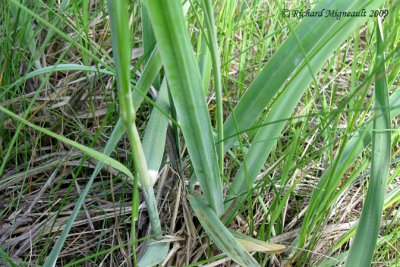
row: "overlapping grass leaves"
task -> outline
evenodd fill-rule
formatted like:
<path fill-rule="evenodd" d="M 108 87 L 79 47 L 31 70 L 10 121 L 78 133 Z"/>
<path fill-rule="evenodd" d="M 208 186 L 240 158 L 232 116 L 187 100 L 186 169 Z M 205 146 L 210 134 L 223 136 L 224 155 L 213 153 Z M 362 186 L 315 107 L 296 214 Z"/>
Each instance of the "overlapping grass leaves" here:
<path fill-rule="evenodd" d="M 179 1 L 164 1 L 150 0 L 146 2 L 148 11 L 150 16 L 167 78 L 171 88 L 171 92 L 178 117 L 186 143 L 193 167 L 201 186 L 205 196 L 208 202 L 218 215 L 221 215 L 223 211 L 222 196 L 222 184 L 218 164 L 217 156 L 205 95 L 202 87 L 201 76 L 196 62 L 184 19 L 182 7 Z"/>
<path fill-rule="evenodd" d="M 347 259 L 346 266 L 370 266 L 373 257 L 380 227 L 388 175 L 390 163 L 390 154 L 391 142 L 389 102 L 385 64 L 383 37 L 382 27 L 379 20 L 376 29 L 377 48 L 376 61 L 376 71 L 375 92 L 374 96 L 375 104 L 373 125 L 372 138 L 372 149 L 371 172 L 366 198 L 356 234 Z"/>

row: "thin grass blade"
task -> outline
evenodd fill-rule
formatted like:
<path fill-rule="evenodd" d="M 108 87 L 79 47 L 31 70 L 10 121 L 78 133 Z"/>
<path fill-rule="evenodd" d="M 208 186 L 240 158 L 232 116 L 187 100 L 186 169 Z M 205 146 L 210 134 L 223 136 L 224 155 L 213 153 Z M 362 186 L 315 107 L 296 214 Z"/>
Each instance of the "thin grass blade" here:
<path fill-rule="evenodd" d="M 390 154 L 391 142 L 389 105 L 384 50 L 382 31 L 380 21 L 378 21 L 376 36 L 377 42 L 375 94 L 375 107 L 372 138 L 372 150 L 371 173 L 367 194 L 355 238 L 351 246 L 346 264 L 346 266 L 356 267 L 369 266 L 373 257 L 379 232 L 383 208 L 386 187 L 390 164 Z"/>
<path fill-rule="evenodd" d="M 46 261 L 47 266 L 54 266 L 54 265 L 77 216 L 95 179 L 103 167 L 104 163 L 99 161 L 85 187 L 82 191 L 78 200 L 71 214 L 66 223 L 65 227 L 53 248 L 49 256 Z M 158 50 L 155 48 L 142 74 L 139 79 L 136 87 L 132 94 L 134 106 L 137 108 L 140 106 L 144 99 L 143 95 L 146 95 L 152 83 L 156 77 L 161 67 L 161 60 L 159 57 Z M 112 153 L 120 140 L 125 133 L 126 128 L 121 119 L 119 119 L 114 127 L 109 139 L 102 153 L 108 156 Z M 134 212 L 133 217 L 137 218 L 136 212 Z"/>
<path fill-rule="evenodd" d="M 123 164 L 116 160 L 104 154 L 86 146 L 80 144 L 65 137 L 50 131 L 46 129 L 36 125 L 24 119 L 5 108 L 0 105 L 0 111 L 23 124 L 47 135 L 52 137 L 73 147 L 81 151 L 87 155 L 105 164 L 109 165 L 115 169 L 123 173 L 132 179 L 134 179 L 133 175 L 128 168 L 126 168 Z"/>
<path fill-rule="evenodd" d="M 258 109 L 257 105 L 272 97 L 271 93 L 278 92 L 280 84 L 276 82 L 284 77 L 285 81 L 290 78 L 286 86 L 273 103 L 267 115 L 262 122 L 263 127 L 259 129 L 248 152 L 245 157 L 245 162 L 238 171 L 227 198 L 231 201 L 226 202 L 226 209 L 236 210 L 239 206 L 234 203 L 241 203 L 246 195 L 242 194 L 250 189 L 257 175 L 263 166 L 265 161 L 275 145 L 288 119 L 300 100 L 307 87 L 313 79 L 315 74 L 319 71 L 331 54 L 366 18 L 355 19 L 343 18 L 339 21 L 333 18 L 316 23 L 314 19 L 306 19 L 293 31 L 291 36 L 279 49 L 271 60 L 250 87 L 234 111 L 237 121 L 237 129 L 241 129 L 244 125 L 248 126 L 253 119 L 249 117 L 251 114 L 256 115 L 252 109 Z M 330 9 L 351 10 L 361 10 L 365 8 L 372 8 L 379 4 L 378 1 L 366 3 L 360 0 L 351 2 L 346 1 L 322 2 L 314 10 Z M 288 73 L 284 69 L 275 82 L 276 69 L 281 67 L 276 60 L 285 64 L 293 73 Z M 296 50 L 298 54 L 293 54 L 294 58 L 286 59 L 287 55 L 292 53 Z M 229 117 L 226 123 L 227 129 L 231 129 Z M 233 141 L 227 141 L 226 149 Z M 266 83 L 273 87 L 263 87 Z M 248 121 L 241 121 L 247 117 Z M 319 28 L 318 32 L 313 30 Z M 257 99 L 255 104 L 253 99 Z"/>
<path fill-rule="evenodd" d="M 217 130 L 217 146 L 218 158 L 220 173 L 223 174 L 224 152 L 224 144 L 223 115 L 222 90 L 222 81 L 220 55 L 218 45 L 217 35 L 215 23 L 214 12 L 212 8 L 212 4 L 211 0 L 203 0 L 202 3 L 204 14 L 205 19 L 204 20 L 208 30 L 208 40 L 209 48 L 211 53 L 212 67 L 214 79 L 214 83 L 216 99 L 217 113 L 215 117 L 215 127 Z"/>
<path fill-rule="evenodd" d="M 334 194 L 345 173 L 358 156 L 368 147 L 372 139 L 370 132 L 372 131 L 373 121 L 369 120 L 366 124 L 359 129 L 350 140 L 343 145 L 342 151 L 334 161 L 329 166 L 320 179 L 311 196 L 309 206 L 301 228 L 301 232 L 299 236 L 301 240 L 305 239 L 307 234 L 313 231 L 313 227 L 318 224 L 318 220 L 322 220 L 325 214 L 324 210 L 328 207 L 330 203 L 334 202 L 339 196 L 338 194 Z M 400 114 L 400 91 L 398 90 L 390 96 L 390 109 L 391 117 L 394 117 Z M 296 240 L 292 245 L 297 246 L 300 245 Z M 300 240 L 300 244 L 304 242 Z M 328 187 L 328 182 L 330 186 Z"/>
<path fill-rule="evenodd" d="M 86 48 L 81 44 L 74 39 L 72 38 L 61 30 L 55 27 L 52 23 L 48 21 L 44 18 L 37 14 L 21 3 L 19 1 L 15 0 L 10 0 L 11 3 L 19 8 L 34 18 L 39 22 L 47 27 L 52 30 L 52 34 L 54 33 L 53 32 L 61 37 L 70 43 L 86 53 L 95 61 L 100 65 L 103 66 L 108 69 L 111 69 L 110 65 L 102 60 L 102 59 L 92 52 Z"/>
<path fill-rule="evenodd" d="M 305 18 L 277 51 L 254 80 L 228 118 L 224 124 L 225 150 L 229 149 L 236 142 L 239 135 L 247 130 L 257 119 L 277 93 L 282 86 L 299 68 L 305 69 L 302 73 L 309 72 L 311 68 L 313 71 L 317 71 L 321 68 L 310 64 L 307 67 L 307 62 L 318 56 L 320 61 L 315 60 L 319 66 L 319 62 L 325 62 L 330 55 L 346 38 L 353 31 L 368 18 L 342 18 L 339 20 L 333 18 Z M 331 10 L 352 11 L 375 9 L 385 1 L 380 0 L 376 1 L 351 1 L 340 0 L 336 1 L 322 1 L 313 9 L 317 11 L 324 10 Z M 324 48 L 325 53 L 318 53 Z M 329 50 L 326 46 L 330 46 Z"/>

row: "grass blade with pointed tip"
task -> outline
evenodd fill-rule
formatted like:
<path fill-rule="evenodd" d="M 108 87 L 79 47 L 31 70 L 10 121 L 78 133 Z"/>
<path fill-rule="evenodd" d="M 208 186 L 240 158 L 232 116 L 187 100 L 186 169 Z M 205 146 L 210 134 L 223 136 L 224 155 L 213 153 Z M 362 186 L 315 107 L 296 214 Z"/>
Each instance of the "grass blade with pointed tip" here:
<path fill-rule="evenodd" d="M 158 108 L 153 108 L 150 118 L 146 127 L 142 143 L 144 152 L 148 167 L 150 179 L 151 179 L 151 185 L 154 185 L 157 180 L 159 170 L 164 152 L 166 137 L 168 126 L 169 118 L 164 115 L 159 109 L 160 108 L 167 114 L 169 113 L 169 101 L 167 83 L 165 79 L 161 85 L 160 90 L 157 97 L 156 104 L 160 107 Z"/>
<path fill-rule="evenodd" d="M 72 44 L 74 46 L 75 46 L 86 53 L 94 60 L 100 65 L 104 66 L 106 68 L 111 68 L 109 65 L 96 55 L 87 49 L 81 44 L 74 39 L 72 38 L 61 30 L 57 28 L 51 23 L 44 18 L 37 14 L 27 7 L 16 0 L 9 0 L 11 3 L 18 7 L 37 20 L 37 21 L 46 26 L 53 31 L 52 33 L 53 35 L 53 32 Z"/>
<path fill-rule="evenodd" d="M 242 165 L 237 174 L 232 185 L 227 198 L 232 200 L 225 203 L 227 208 L 232 207 L 238 208 L 237 202 L 242 202 L 245 197 L 244 193 L 251 187 L 253 182 L 278 139 L 287 121 L 309 84 L 331 54 L 366 18 L 348 18 L 339 21 L 333 18 L 322 23 L 316 27 L 311 26 L 316 24 L 315 19 L 305 19 L 279 49 L 257 78 L 236 108 L 235 116 L 242 120 L 247 117 L 248 121 L 238 122 L 238 129 L 254 120 L 248 117 L 257 109 L 257 103 L 253 103 L 255 97 L 260 101 L 267 100 L 271 97 L 270 93 L 279 91 L 279 87 L 261 87 L 261 85 L 268 84 L 272 86 L 281 86 L 275 81 L 265 81 L 266 78 L 274 80 L 275 71 L 277 61 L 287 65 L 294 73 L 286 73 L 286 70 L 279 74 L 276 80 L 285 79 L 291 79 L 272 105 L 262 124 L 267 126 L 260 127 L 245 158 L 246 164 Z M 343 10 L 356 10 L 378 6 L 378 2 L 368 3 L 368 7 L 362 0 L 350 2 L 346 1 L 323 2 L 314 9 L 318 10 L 336 8 Z M 298 51 L 294 59 L 286 59 L 288 53 L 292 53 Z M 226 123 L 226 128 L 230 129 L 229 118 Z M 233 142 L 228 140 L 225 149 Z M 233 201 L 235 197 L 242 194 L 242 196 Z M 259 84 L 262 80 L 265 84 Z M 259 95 L 254 97 L 253 93 Z M 315 28 L 320 29 L 315 32 Z M 251 98 L 246 94 L 250 94 Z"/>
<path fill-rule="evenodd" d="M 250 127 L 264 110 L 275 96 L 281 87 L 295 72 L 299 67 L 307 69 L 303 73 L 309 72 L 310 70 L 317 71 L 321 68 L 310 64 L 307 67 L 307 61 L 304 56 L 307 56 L 309 62 L 314 57 L 320 58 L 315 60 L 318 65 L 323 64 L 334 50 L 344 41 L 346 37 L 368 18 L 342 18 L 339 20 L 333 17 L 325 17 L 321 20 L 315 16 L 314 18 L 304 18 L 302 22 L 294 29 L 296 35 L 292 34 L 286 40 L 279 48 L 254 80 L 230 115 L 227 119 L 224 126 L 225 146 L 225 150 L 229 149 L 234 144 L 238 137 L 236 133 L 241 133 Z M 385 1 L 380 0 L 376 1 L 353 1 L 339 0 L 337 1 L 321 1 L 314 9 L 318 11 L 323 9 L 328 10 L 355 11 L 365 9 L 375 9 Z M 326 49 L 325 53 L 317 54 L 321 49 Z M 329 50 L 324 46 L 330 45 Z"/>
<path fill-rule="evenodd" d="M 283 252 L 287 248 L 283 245 L 275 244 L 268 243 L 245 235 L 234 231 L 231 231 L 231 232 L 238 242 L 249 252 L 260 252 L 268 254 L 279 254 Z"/>
<path fill-rule="evenodd" d="M 229 257 L 242 266 L 250 267 L 253 266 L 259 266 L 255 260 L 242 246 L 232 234 L 224 225 L 219 219 L 215 212 L 207 205 L 205 200 L 200 196 L 189 195 L 188 198 L 192 207 L 200 221 L 205 230 L 219 248 Z"/>
<path fill-rule="evenodd" d="M 374 119 L 372 137 L 372 150 L 371 173 L 367 194 L 355 238 L 351 246 L 346 264 L 346 266 L 357 267 L 369 266 L 372 260 L 380 227 L 386 187 L 386 183 L 390 165 L 390 154 L 391 142 L 389 105 L 385 63 L 382 29 L 379 20 L 376 32 L 377 45 L 375 93 L 375 104 Z"/>
<path fill-rule="evenodd" d="M 110 166 L 123 173 L 132 179 L 134 179 L 133 174 L 123 164 L 116 160 L 104 154 L 86 146 L 80 144 L 65 137 L 50 131 L 46 129 L 36 125 L 24 119 L 5 108 L 0 105 L 0 111 L 12 118 L 34 129 L 54 138 L 71 146 L 81 151 L 89 156 Z"/>
<path fill-rule="evenodd" d="M 205 95 L 203 90 L 201 77 L 188 34 L 182 8 L 180 1 L 170 0 L 149 0 L 146 2 L 164 67 L 177 113 L 188 149 L 192 164 L 205 196 L 208 202 L 218 215 L 221 215 L 223 211 L 222 188 L 220 175 L 218 166 L 218 162 Z"/>

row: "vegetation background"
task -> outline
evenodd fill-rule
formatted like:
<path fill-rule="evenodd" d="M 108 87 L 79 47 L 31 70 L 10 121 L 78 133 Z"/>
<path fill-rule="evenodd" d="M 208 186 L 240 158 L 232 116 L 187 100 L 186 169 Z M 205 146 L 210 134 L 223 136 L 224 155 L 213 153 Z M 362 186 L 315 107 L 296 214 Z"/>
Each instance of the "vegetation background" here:
<path fill-rule="evenodd" d="M 6 0 L 0 7 L 0 266 L 145 266 L 159 264 L 163 266 L 330 266 L 342 265 L 357 266 L 400 266 L 400 156 L 399 129 L 400 11 L 398 1 L 323 1 L 317 5 L 308 1 L 211 1 L 201 0 L 184 1 L 182 6 L 176 1 L 136 1 L 74 0 L 48 1 Z M 372 18 L 302 18 L 284 15 L 293 10 L 323 9 L 355 11 L 365 9 Z"/>

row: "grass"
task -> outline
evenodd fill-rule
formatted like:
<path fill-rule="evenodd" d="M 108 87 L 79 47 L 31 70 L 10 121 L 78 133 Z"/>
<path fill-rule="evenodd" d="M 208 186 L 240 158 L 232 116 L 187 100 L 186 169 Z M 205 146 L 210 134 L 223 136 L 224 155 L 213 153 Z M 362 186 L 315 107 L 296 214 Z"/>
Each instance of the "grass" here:
<path fill-rule="evenodd" d="M 317 4 L 301 1 L 187 1 L 181 6 L 177 1 L 67 1 L 48 3 L 10 0 L 1 6 L 0 31 L 0 160 L 0 263 L 12 266 L 74 266 L 107 264 L 111 266 L 234 266 L 238 264 L 242 266 L 332 266 L 346 264 L 350 266 L 396 266 L 399 261 L 399 204 L 400 199 L 399 130 L 400 96 L 398 74 L 400 69 L 399 38 L 400 12 L 398 3 L 386 1 L 323 1 Z M 283 10 L 308 10 L 389 10 L 383 22 L 375 18 L 300 18 L 282 16 Z"/>

